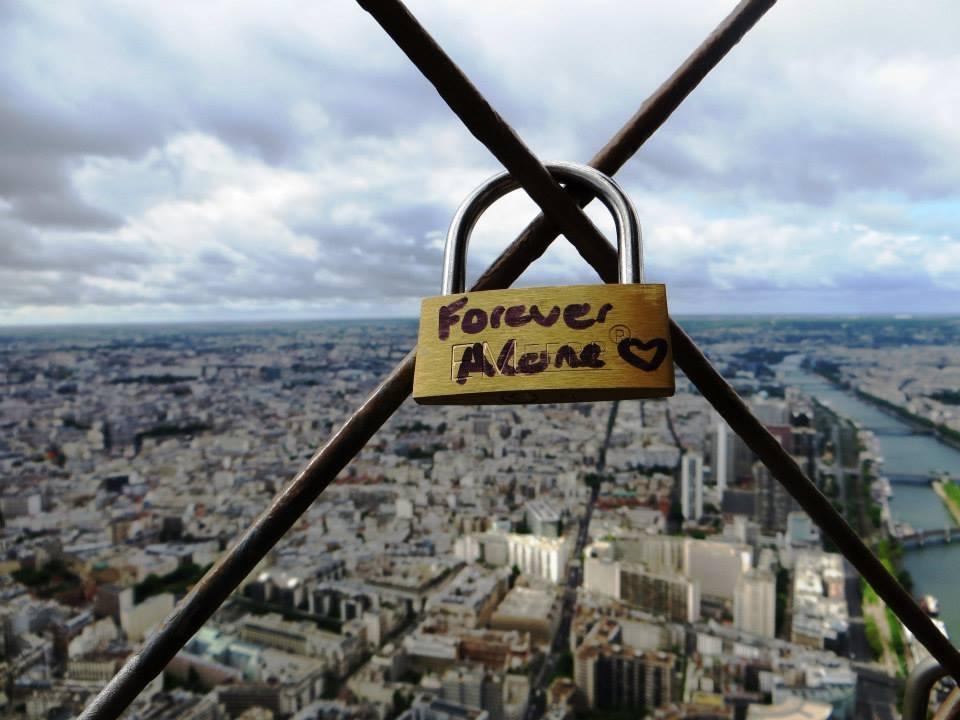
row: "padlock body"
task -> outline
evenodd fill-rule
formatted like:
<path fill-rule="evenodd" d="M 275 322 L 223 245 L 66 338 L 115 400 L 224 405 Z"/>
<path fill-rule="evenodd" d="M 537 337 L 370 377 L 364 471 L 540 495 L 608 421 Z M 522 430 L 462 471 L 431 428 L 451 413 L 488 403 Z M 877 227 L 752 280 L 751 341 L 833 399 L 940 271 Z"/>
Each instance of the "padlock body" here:
<path fill-rule="evenodd" d="M 413 395 L 419 404 L 505 404 L 588 401 L 666 397 L 674 394 L 675 382 L 665 285 L 659 284 L 606 284 L 481 291 L 425 298 L 422 303 Z"/>

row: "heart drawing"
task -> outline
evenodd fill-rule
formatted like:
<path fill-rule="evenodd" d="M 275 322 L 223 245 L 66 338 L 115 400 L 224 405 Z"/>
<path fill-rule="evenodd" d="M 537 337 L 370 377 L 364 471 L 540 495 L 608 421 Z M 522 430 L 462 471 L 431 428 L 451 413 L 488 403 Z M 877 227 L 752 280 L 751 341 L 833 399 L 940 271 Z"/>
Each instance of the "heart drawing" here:
<path fill-rule="evenodd" d="M 621 340 L 617 347 L 619 355 L 624 361 L 641 370 L 649 372 L 657 370 L 663 362 L 667 354 L 668 344 L 664 338 L 655 338 L 649 341 L 645 342 L 635 338 L 628 337 Z M 646 352 L 654 350 L 653 356 L 649 360 L 640 356 L 638 352 Z"/>

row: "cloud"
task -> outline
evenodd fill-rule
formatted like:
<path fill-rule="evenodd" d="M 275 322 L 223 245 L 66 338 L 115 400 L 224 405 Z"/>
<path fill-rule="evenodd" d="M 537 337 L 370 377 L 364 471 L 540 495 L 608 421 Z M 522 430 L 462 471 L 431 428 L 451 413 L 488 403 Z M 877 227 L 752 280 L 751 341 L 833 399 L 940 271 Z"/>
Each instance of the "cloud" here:
<path fill-rule="evenodd" d="M 443 235 L 458 203 L 481 180 L 500 169 L 369 16 L 355 5 L 239 2 L 138 4 L 99 2 L 95 11 L 58 3 L 5 4 L 0 29 L 0 278 L 0 323 L 145 319 L 415 315 L 420 297 L 438 292 Z M 619 175 L 641 214 L 649 279 L 668 282 L 674 312 L 958 311 L 960 188 L 960 88 L 953 81 L 960 69 L 952 2 L 929 2 L 920 10 L 887 1 L 775 5 Z M 733 6 L 718 0 L 685 0 L 672 4 L 501 2 L 470 4 L 416 0 L 409 6 L 542 159 L 589 158 Z M 536 213 L 531 202 L 516 192 L 483 216 L 470 249 L 467 275 L 475 277 Z M 520 280 L 525 285 L 594 282 L 596 277 L 567 243 L 557 243 Z M 591 208 L 592 218 L 610 230 L 602 209 Z"/>

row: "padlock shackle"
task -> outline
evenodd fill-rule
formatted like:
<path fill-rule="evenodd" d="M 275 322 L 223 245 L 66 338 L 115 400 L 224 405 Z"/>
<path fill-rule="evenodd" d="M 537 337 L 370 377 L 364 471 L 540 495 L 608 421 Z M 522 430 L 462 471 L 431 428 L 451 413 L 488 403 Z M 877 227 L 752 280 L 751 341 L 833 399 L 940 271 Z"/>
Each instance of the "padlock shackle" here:
<path fill-rule="evenodd" d="M 617 235 L 619 283 L 643 283 L 643 264 L 640 226 L 635 208 L 620 186 L 609 177 L 589 166 L 570 163 L 552 163 L 545 166 L 557 180 L 590 189 L 612 214 Z M 481 214 L 498 199 L 521 186 L 506 170 L 490 178 L 471 193 L 458 208 L 447 234 L 444 253 L 441 293 L 445 295 L 465 292 L 466 256 L 472 230 Z"/>

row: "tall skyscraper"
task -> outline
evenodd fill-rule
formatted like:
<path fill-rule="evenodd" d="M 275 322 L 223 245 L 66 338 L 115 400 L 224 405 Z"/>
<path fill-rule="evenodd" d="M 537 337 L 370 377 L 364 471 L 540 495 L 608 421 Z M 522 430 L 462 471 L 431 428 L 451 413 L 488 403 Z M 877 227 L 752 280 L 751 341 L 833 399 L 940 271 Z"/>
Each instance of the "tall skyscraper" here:
<path fill-rule="evenodd" d="M 800 509 L 799 505 L 779 481 L 777 481 L 762 463 L 756 462 L 752 469 L 756 490 L 756 520 L 763 530 L 769 532 L 784 532 L 787 528 L 787 518 L 790 513 Z"/>
<path fill-rule="evenodd" d="M 712 462 L 712 473 L 717 489 L 721 496 L 729 483 L 734 482 L 734 460 L 733 435 L 731 430 L 724 420 L 714 411 L 714 419 L 715 423 Z"/>
<path fill-rule="evenodd" d="M 686 521 L 696 521 L 703 515 L 703 459 L 701 453 L 686 452 L 681 459 L 681 511 Z"/>

